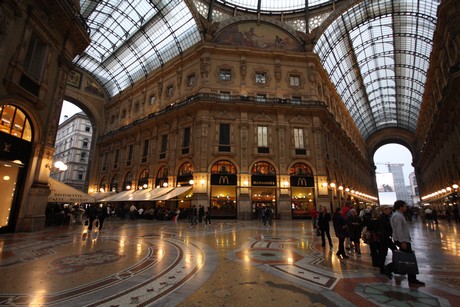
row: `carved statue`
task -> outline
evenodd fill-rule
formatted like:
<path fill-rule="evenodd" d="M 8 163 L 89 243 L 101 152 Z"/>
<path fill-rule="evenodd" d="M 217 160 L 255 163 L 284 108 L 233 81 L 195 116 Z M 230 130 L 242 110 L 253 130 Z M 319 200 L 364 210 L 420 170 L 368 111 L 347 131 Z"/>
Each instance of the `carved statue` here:
<path fill-rule="evenodd" d="M 245 57 L 242 57 L 240 63 L 240 67 L 241 77 L 244 81 L 245 76 L 246 78 L 247 70 L 247 59 L 246 61 Z"/>
<path fill-rule="evenodd" d="M 276 60 L 275 63 L 275 78 L 277 82 L 280 82 L 281 78 L 282 78 L 281 65 L 279 60 Z"/>
<path fill-rule="evenodd" d="M 209 57 L 202 57 L 200 60 L 200 66 L 201 78 L 206 82 L 208 81 L 209 71 Z"/>

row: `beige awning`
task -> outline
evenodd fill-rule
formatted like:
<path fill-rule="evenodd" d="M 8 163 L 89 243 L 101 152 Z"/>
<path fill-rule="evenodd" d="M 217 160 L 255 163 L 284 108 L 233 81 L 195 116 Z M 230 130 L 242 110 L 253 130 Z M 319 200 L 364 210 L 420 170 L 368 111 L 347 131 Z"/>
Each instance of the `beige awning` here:
<path fill-rule="evenodd" d="M 51 192 L 48 197 L 48 202 L 57 202 L 80 203 L 95 203 L 95 198 L 88 195 L 88 194 L 74 188 L 68 185 L 56 180 L 50 177 L 48 181 Z"/>
<path fill-rule="evenodd" d="M 159 201 L 170 200 L 178 197 L 189 192 L 192 188 L 192 186 L 187 186 L 183 187 L 177 187 L 175 188 L 171 191 L 165 194 L 154 199 L 152 200 L 156 201 Z"/>
<path fill-rule="evenodd" d="M 119 193 L 108 196 L 100 200 L 100 202 L 109 202 L 124 201 L 124 198 L 128 196 L 134 192 L 134 190 L 124 190 L 126 191 L 119 192 Z"/>
<path fill-rule="evenodd" d="M 96 201 L 99 201 L 111 195 L 113 195 L 117 192 L 108 191 L 110 192 L 103 192 L 89 193 L 90 196 L 95 198 Z"/>
<path fill-rule="evenodd" d="M 161 188 L 149 189 L 138 190 L 128 196 L 128 201 L 150 201 L 157 197 L 159 197 L 169 192 L 174 189 L 172 187 L 168 187 L 164 188 L 165 187 Z"/>

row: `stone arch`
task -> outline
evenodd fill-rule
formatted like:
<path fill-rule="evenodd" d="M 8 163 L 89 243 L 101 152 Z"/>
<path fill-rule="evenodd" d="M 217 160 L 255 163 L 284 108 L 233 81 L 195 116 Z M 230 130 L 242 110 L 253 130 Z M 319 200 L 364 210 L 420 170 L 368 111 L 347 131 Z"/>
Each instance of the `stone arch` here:
<path fill-rule="evenodd" d="M 367 148 L 368 146 L 370 156 L 373 157 L 378 148 L 384 145 L 392 143 L 396 143 L 401 145 L 407 148 L 410 152 L 414 160 L 416 158 L 415 143 L 415 134 L 405 129 L 399 128 L 386 128 L 375 132 L 369 136 L 366 142 Z"/>

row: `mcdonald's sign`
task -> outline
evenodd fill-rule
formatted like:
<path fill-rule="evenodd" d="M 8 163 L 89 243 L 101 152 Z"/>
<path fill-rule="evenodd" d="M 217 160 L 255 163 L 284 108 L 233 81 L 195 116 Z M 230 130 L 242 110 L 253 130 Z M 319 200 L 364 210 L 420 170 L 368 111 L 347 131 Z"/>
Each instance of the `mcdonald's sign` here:
<path fill-rule="evenodd" d="M 291 176 L 290 179 L 290 185 L 296 187 L 314 187 L 314 177 L 308 176 Z"/>
<path fill-rule="evenodd" d="M 211 174 L 211 185 L 228 185 L 232 186 L 233 185 L 237 185 L 237 178 L 236 174 Z"/>

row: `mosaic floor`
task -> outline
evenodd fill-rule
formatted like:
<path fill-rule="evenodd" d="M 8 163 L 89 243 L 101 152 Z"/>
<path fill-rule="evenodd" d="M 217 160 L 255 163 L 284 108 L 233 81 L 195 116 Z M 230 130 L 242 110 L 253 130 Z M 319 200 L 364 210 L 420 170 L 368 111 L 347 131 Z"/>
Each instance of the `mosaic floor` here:
<path fill-rule="evenodd" d="M 329 247 L 321 248 L 321 240 L 314 235 L 311 221 L 275 221 L 272 227 L 266 227 L 255 221 L 213 221 L 212 228 L 201 224 L 193 227 L 181 219 L 178 223 L 139 220 L 135 221 L 106 221 L 103 231 L 88 233 L 82 224 L 49 228 L 41 232 L 8 234 L 0 235 L 0 305 L 7 306 L 284 306 L 460 306 L 460 243 L 457 239 L 460 225 L 441 221 L 439 225 L 428 227 L 416 221 L 410 224 L 420 272 L 418 278 L 426 283 L 426 287 L 409 287 L 406 276 L 396 275 L 391 281 L 372 266 L 368 246 L 363 244 L 361 256 L 350 252 L 350 259 L 339 259 Z M 334 249 L 338 241 L 333 237 Z"/>

